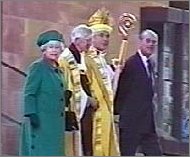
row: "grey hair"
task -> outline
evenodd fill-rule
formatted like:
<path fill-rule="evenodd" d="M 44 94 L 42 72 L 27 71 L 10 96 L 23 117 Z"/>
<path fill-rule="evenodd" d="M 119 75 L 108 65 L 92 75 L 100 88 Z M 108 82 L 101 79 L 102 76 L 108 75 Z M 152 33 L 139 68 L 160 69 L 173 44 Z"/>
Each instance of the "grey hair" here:
<path fill-rule="evenodd" d="M 51 40 L 45 44 L 40 46 L 40 48 L 42 52 L 46 51 L 47 48 L 50 43 L 55 44 L 56 43 L 60 44 L 61 51 L 63 51 L 65 47 L 65 44 L 62 42 L 54 40 Z"/>
<path fill-rule="evenodd" d="M 158 39 L 158 34 L 152 30 L 148 29 L 143 30 L 140 34 L 139 37 L 140 41 L 141 40 L 145 38 L 147 36 L 149 36 L 156 39 L 157 41 Z"/>
<path fill-rule="evenodd" d="M 90 37 L 92 35 L 92 31 L 88 26 L 84 24 L 81 24 L 77 26 L 72 30 L 71 35 L 71 42 L 73 43 L 77 38 L 81 38 L 84 39 Z"/>

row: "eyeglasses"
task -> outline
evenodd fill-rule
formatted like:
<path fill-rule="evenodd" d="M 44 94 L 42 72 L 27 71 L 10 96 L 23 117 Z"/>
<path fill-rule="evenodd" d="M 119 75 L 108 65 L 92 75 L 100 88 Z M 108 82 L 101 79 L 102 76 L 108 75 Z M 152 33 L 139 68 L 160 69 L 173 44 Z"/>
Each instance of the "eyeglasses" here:
<path fill-rule="evenodd" d="M 146 38 L 146 43 L 148 44 L 152 43 L 153 45 L 157 45 L 157 40 L 151 40 L 150 38 Z"/>

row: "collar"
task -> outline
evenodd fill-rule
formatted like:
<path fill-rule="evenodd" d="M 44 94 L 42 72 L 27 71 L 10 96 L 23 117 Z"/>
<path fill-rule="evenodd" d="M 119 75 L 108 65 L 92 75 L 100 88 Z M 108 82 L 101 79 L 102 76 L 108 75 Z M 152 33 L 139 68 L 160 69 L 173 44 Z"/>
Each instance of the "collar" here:
<path fill-rule="evenodd" d="M 58 71 L 62 72 L 59 70 L 59 66 L 58 62 L 54 62 L 54 66 L 48 59 L 44 58 L 41 58 L 42 62 L 49 68 L 54 71 L 58 73 Z"/>
<path fill-rule="evenodd" d="M 81 57 L 80 53 L 77 49 L 75 45 L 72 43 L 69 47 L 69 49 L 74 56 L 74 57 L 77 62 L 77 63 L 81 63 Z"/>
<path fill-rule="evenodd" d="M 78 65 L 79 70 L 86 71 L 87 68 L 86 68 L 84 56 L 85 56 L 85 52 L 79 52 L 74 44 L 72 43 L 69 47 L 70 52 L 72 53 Z"/>
<path fill-rule="evenodd" d="M 147 57 L 143 55 L 140 49 L 137 50 L 139 51 L 137 51 L 143 62 L 144 63 L 146 64 L 148 59 Z"/>
<path fill-rule="evenodd" d="M 96 56 L 96 55 L 99 56 L 105 57 L 106 53 L 107 55 L 106 51 L 101 51 L 99 50 L 93 46 L 91 46 L 89 50 L 91 53 L 91 55 Z"/>

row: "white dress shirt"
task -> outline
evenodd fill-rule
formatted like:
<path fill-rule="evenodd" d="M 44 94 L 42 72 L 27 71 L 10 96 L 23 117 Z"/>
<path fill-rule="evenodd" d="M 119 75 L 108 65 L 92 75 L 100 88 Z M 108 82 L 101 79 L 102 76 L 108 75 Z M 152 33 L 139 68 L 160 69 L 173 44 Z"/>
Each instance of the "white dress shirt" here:
<path fill-rule="evenodd" d="M 145 67 L 148 77 L 150 77 L 150 74 L 147 61 L 149 59 L 147 57 L 143 55 L 140 49 L 139 48 L 138 52 Z"/>

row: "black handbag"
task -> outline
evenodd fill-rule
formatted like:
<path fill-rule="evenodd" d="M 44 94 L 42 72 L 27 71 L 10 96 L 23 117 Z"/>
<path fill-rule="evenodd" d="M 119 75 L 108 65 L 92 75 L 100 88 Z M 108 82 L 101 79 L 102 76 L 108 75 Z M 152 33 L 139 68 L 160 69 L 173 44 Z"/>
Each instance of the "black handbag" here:
<path fill-rule="evenodd" d="M 66 120 L 65 118 L 66 124 L 66 128 L 65 129 L 66 131 L 70 131 L 79 130 L 79 129 L 76 116 L 74 112 L 70 111 L 66 111 L 65 114 Z"/>
<path fill-rule="evenodd" d="M 68 90 L 66 90 L 65 93 L 65 99 L 67 111 L 65 111 L 65 129 L 66 131 L 70 131 L 79 130 L 77 119 L 75 112 L 71 111 L 70 103 L 70 99 L 72 95 L 72 92 Z"/>

